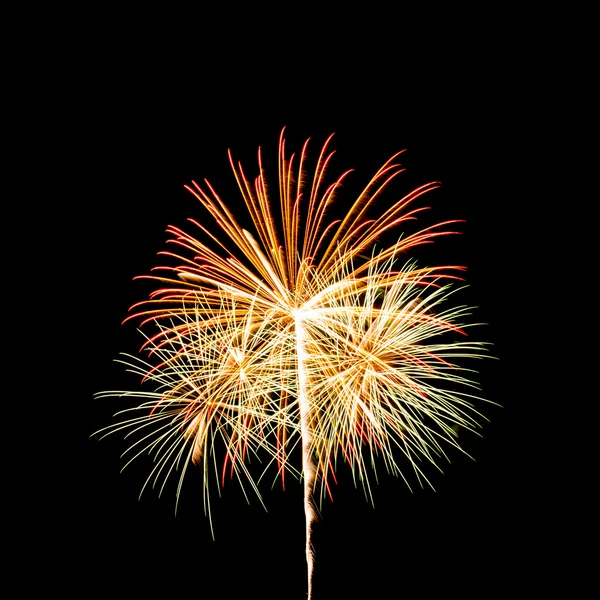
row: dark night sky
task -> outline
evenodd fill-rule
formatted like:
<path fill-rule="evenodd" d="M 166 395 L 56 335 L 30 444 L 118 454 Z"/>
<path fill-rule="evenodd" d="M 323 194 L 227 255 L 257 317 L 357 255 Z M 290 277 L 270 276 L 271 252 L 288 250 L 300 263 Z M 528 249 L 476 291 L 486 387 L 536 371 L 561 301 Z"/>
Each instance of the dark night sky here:
<path fill-rule="evenodd" d="M 205 72 L 199 81 L 167 81 L 126 69 L 87 80 L 81 92 L 81 126 L 73 133 L 73 150 L 81 182 L 78 187 L 78 223 L 72 259 L 84 254 L 85 275 L 75 336 L 80 350 L 74 358 L 83 381 L 72 401 L 77 415 L 69 500 L 60 505 L 70 540 L 60 562 L 74 570 L 87 588 L 117 595 L 116 588 L 131 592 L 130 597 L 175 597 L 179 591 L 200 598 L 305 598 L 304 529 L 301 486 L 292 482 L 287 492 L 262 487 L 267 514 L 254 499 L 248 507 L 235 481 L 226 486 L 222 498 L 212 497 L 217 541 L 212 541 L 197 479 L 192 475 L 183 492 L 179 514 L 175 516 L 172 486 L 160 500 L 152 490 L 137 501 L 148 463 L 119 474 L 124 443 L 118 438 L 99 442 L 88 435 L 109 423 L 114 404 L 93 400 L 93 393 L 133 383 L 112 360 L 122 351 L 135 352 L 140 340 L 133 325 L 121 325 L 131 304 L 146 297 L 145 285 L 131 280 L 156 265 L 156 253 L 164 248 L 167 224 L 185 226 L 186 218 L 200 215 L 198 202 L 182 188 L 191 180 L 207 178 L 219 189 L 235 190 L 225 154 L 228 147 L 252 173 L 259 144 L 274 166 L 279 132 L 286 125 L 290 146 L 298 147 L 311 136 L 314 152 L 329 134 L 335 132 L 336 172 L 351 167 L 366 178 L 395 151 L 405 148 L 408 171 L 398 188 L 405 191 L 434 178 L 444 184 L 431 198 L 431 219 L 465 218 L 464 234 L 423 253 L 425 260 L 445 262 L 452 256 L 467 264 L 470 300 L 479 307 L 478 318 L 489 324 L 480 335 L 495 344 L 493 353 L 500 359 L 482 366 L 481 381 L 485 396 L 504 407 L 483 409 L 490 419 L 481 439 L 465 435 L 464 445 L 476 461 L 454 455 L 443 476 L 432 475 L 438 492 L 416 489 L 412 495 L 401 482 L 382 473 L 374 511 L 342 472 L 333 503 L 326 503 L 316 531 L 315 598 L 396 598 L 408 591 L 486 598 L 492 592 L 510 592 L 518 585 L 534 586 L 537 576 L 529 558 L 543 543 L 538 512 L 540 494 L 529 431 L 537 400 L 524 370 L 527 335 L 520 296 L 526 295 L 526 275 L 516 267 L 535 250 L 527 244 L 524 219 L 536 210 L 522 171 L 528 137 L 517 125 L 531 108 L 516 97 L 499 60 L 486 72 L 466 67 L 422 86 L 388 69 L 363 80 L 340 75 L 322 81 L 294 80 L 283 86 L 272 78 L 231 80 L 223 90 L 216 71 Z"/>

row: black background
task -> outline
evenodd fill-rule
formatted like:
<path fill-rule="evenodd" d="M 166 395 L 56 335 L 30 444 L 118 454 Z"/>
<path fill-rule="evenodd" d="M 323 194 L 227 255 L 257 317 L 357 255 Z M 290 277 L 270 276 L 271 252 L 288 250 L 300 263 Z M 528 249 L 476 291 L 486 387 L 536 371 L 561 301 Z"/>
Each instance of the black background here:
<path fill-rule="evenodd" d="M 540 513 L 550 485 L 538 467 L 540 442 L 535 427 L 540 391 L 530 373 L 539 368 L 530 350 L 536 327 L 527 301 L 532 280 L 525 265 L 535 260 L 540 248 L 528 238 L 529 224 L 538 209 L 531 155 L 533 102 L 526 93 L 524 72 L 512 70 L 501 53 L 487 51 L 484 69 L 464 52 L 448 58 L 441 54 L 414 76 L 404 70 L 417 50 L 387 51 L 383 62 L 373 50 L 367 65 L 357 56 L 338 55 L 336 65 L 315 71 L 312 63 L 281 73 L 281 65 L 269 62 L 228 63 L 221 58 L 199 57 L 196 69 L 175 77 L 167 64 L 149 66 L 99 59 L 76 79 L 63 184 L 70 189 L 68 249 L 64 250 L 76 302 L 70 315 L 72 351 L 69 367 L 78 382 L 63 400 L 72 406 L 67 455 L 57 470 L 66 475 L 47 485 L 58 511 L 47 509 L 62 550 L 50 543 L 43 559 L 56 565 L 52 575 L 56 587 L 136 597 L 305 598 L 304 525 L 301 484 L 290 481 L 287 491 L 262 485 L 267 513 L 253 497 L 249 506 L 234 481 L 212 498 L 215 541 L 203 510 L 199 473 L 189 475 L 176 516 L 173 485 L 159 499 L 152 489 L 137 499 L 150 463 L 142 460 L 120 474 L 125 443 L 116 436 L 101 442 L 89 435 L 110 423 L 116 402 L 93 400 L 94 392 L 136 385 L 114 361 L 120 351 L 135 352 L 141 340 L 132 324 L 121 325 L 130 305 L 147 297 L 148 286 L 132 279 L 157 265 L 156 253 L 165 247 L 167 224 L 185 226 L 187 217 L 202 218 L 201 207 L 182 185 L 206 177 L 235 209 L 242 207 L 225 155 L 229 147 L 251 175 L 255 173 L 257 146 L 262 146 L 267 172 L 276 175 L 276 148 L 281 127 L 287 127 L 288 147 L 297 149 L 310 136 L 313 155 L 331 132 L 336 153 L 333 174 L 353 167 L 361 184 L 393 153 L 406 148 L 402 161 L 408 167 L 396 189 L 400 193 L 433 179 L 444 185 L 425 200 L 433 208 L 424 220 L 465 219 L 463 233 L 414 254 L 427 263 L 461 262 L 467 265 L 468 300 L 479 307 L 475 317 L 488 324 L 479 331 L 482 338 L 493 343 L 495 360 L 481 366 L 483 395 L 503 408 L 484 407 L 483 438 L 465 435 L 462 443 L 475 460 L 454 454 L 443 475 L 430 471 L 437 492 L 416 487 L 412 494 L 401 481 L 382 473 L 372 508 L 343 472 L 315 530 L 316 561 L 315 598 L 397 598 L 413 592 L 429 597 L 441 593 L 481 598 L 540 586 L 540 558 L 553 542 Z M 349 183 L 343 192 L 351 195 L 359 184 Z"/>

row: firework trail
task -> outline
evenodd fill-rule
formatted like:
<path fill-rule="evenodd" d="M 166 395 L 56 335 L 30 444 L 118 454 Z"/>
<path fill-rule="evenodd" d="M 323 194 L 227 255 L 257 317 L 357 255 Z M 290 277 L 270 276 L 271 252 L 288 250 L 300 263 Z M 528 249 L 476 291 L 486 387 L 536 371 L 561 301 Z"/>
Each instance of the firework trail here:
<path fill-rule="evenodd" d="M 192 220 L 194 235 L 172 226 L 168 230 L 174 250 L 161 253 L 176 265 L 159 267 L 146 277 L 160 285 L 149 299 L 133 307 L 130 319 L 139 319 L 146 338 L 141 357 L 125 356 L 123 362 L 153 389 L 141 391 L 106 391 L 97 396 L 125 396 L 143 400 L 139 406 L 121 411 L 125 418 L 97 433 L 125 432 L 135 440 L 127 450 L 128 464 L 142 454 L 152 454 L 156 462 L 145 484 L 163 488 L 170 475 L 179 470 L 178 497 L 187 467 L 193 463 L 204 470 L 204 507 L 210 518 L 209 481 L 213 472 L 220 485 L 229 474 L 258 493 L 258 479 L 247 467 L 251 456 L 267 456 L 283 483 L 287 473 L 303 478 L 309 599 L 312 595 L 314 560 L 311 533 L 316 516 L 315 498 L 328 496 L 338 460 L 346 461 L 371 498 L 370 474 L 380 460 L 390 472 L 408 481 L 397 456 L 404 455 L 421 486 L 427 479 L 420 462 L 437 463 L 447 445 L 457 447 L 456 426 L 475 431 L 479 414 L 473 407 L 479 399 L 471 370 L 461 363 L 486 356 L 484 343 L 469 340 L 466 333 L 469 308 L 450 303 L 463 266 L 419 267 L 406 256 L 409 250 L 454 232 L 455 221 L 444 222 L 401 237 L 389 245 L 376 246 L 388 233 L 415 220 L 425 208 L 414 207 L 415 201 L 439 185 L 430 182 L 409 193 L 378 214 L 372 214 L 385 188 L 403 171 L 394 154 L 377 172 L 339 220 L 328 220 L 328 213 L 349 170 L 328 184 L 324 177 L 333 155 L 326 140 L 310 176 L 306 141 L 299 155 L 287 156 L 283 131 L 279 143 L 277 203 L 266 183 L 260 149 L 258 154 L 259 172 L 253 184 L 229 154 L 230 164 L 255 229 L 254 233 L 242 228 L 229 208 L 207 181 L 186 186 L 213 218 L 216 228 Z M 299 444 L 303 461 L 299 470 L 290 462 L 290 454 Z"/>

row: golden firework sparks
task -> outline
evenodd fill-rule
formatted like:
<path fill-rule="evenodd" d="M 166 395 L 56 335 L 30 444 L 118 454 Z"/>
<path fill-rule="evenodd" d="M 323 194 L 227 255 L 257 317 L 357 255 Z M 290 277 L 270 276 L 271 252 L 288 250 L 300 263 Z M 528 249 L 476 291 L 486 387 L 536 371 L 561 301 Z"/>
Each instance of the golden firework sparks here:
<path fill-rule="evenodd" d="M 407 251 L 452 232 L 453 221 L 436 224 L 376 249 L 385 234 L 415 219 L 423 209 L 413 202 L 439 185 L 431 182 L 416 189 L 373 218 L 370 213 L 387 186 L 403 170 L 394 154 L 377 172 L 339 220 L 328 220 L 328 212 L 348 171 L 329 184 L 324 176 L 333 155 L 326 140 L 311 177 L 307 169 L 307 141 L 299 156 L 287 157 L 283 132 L 279 142 L 278 204 L 272 201 L 259 152 L 259 174 L 252 184 L 229 154 L 232 169 L 255 229 L 254 234 L 240 226 L 234 214 L 207 181 L 187 187 L 215 220 L 213 229 L 194 220 L 195 235 L 170 226 L 168 230 L 177 251 L 161 253 L 175 260 L 176 265 L 157 268 L 148 278 L 161 284 L 148 300 L 134 307 L 132 317 L 158 328 L 145 339 L 146 360 L 128 355 L 123 361 L 153 387 L 151 391 L 107 391 L 97 396 L 126 396 L 143 399 L 131 416 L 100 431 L 105 435 L 119 431 L 138 435 L 127 451 L 128 463 L 145 452 L 155 456 L 155 464 L 145 484 L 163 488 L 173 471 L 179 471 L 178 496 L 188 464 L 198 465 L 204 470 L 205 508 L 210 517 L 208 490 L 211 471 L 221 483 L 227 473 L 250 485 L 260 499 L 256 475 L 247 467 L 250 455 L 267 455 L 283 482 L 287 471 L 304 480 L 308 593 L 311 598 L 313 569 L 312 528 L 316 517 L 315 492 L 323 499 L 340 458 L 346 462 L 371 496 L 370 474 L 381 460 L 388 470 L 408 481 L 398 458 L 404 454 L 420 483 L 428 480 L 420 464 L 423 460 L 436 464 L 447 443 L 458 448 L 456 430 L 477 428 L 477 386 L 463 360 L 486 357 L 485 343 L 470 340 L 465 332 L 469 308 L 451 303 L 463 266 L 419 267 L 406 259 Z M 295 446 L 301 447 L 302 464 L 295 468 L 288 457 Z M 223 448 L 223 455 L 217 458 L 215 447 Z"/>

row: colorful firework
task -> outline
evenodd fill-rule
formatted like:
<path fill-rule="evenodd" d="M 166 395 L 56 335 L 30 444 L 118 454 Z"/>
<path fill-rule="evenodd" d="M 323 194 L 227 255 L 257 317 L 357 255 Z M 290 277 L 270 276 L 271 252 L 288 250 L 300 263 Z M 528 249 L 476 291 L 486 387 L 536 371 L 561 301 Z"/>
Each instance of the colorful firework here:
<path fill-rule="evenodd" d="M 287 472 L 303 480 L 309 595 L 311 599 L 314 562 L 312 530 L 316 515 L 315 499 L 331 494 L 330 483 L 340 460 L 346 462 L 371 496 L 371 477 L 379 462 L 409 483 L 398 458 L 404 456 L 419 484 L 428 481 L 421 462 L 437 464 L 446 444 L 458 448 L 456 429 L 477 429 L 477 386 L 463 360 L 486 357 L 485 343 L 470 340 L 465 333 L 469 308 L 450 303 L 463 266 L 419 267 L 407 258 L 407 251 L 453 232 L 454 221 L 438 223 L 377 249 L 375 244 L 425 210 L 413 203 L 439 184 L 430 183 L 417 188 L 378 215 L 370 215 L 386 187 L 403 170 L 394 154 L 378 171 L 340 219 L 328 220 L 329 210 L 349 170 L 328 185 L 324 177 L 332 157 L 327 138 L 310 177 L 307 170 L 307 140 L 298 156 L 287 157 L 283 132 L 279 144 L 278 203 L 273 203 L 258 150 L 259 174 L 252 184 L 229 153 L 231 166 L 255 231 L 242 228 L 229 208 L 207 181 L 187 187 L 215 220 L 213 229 L 194 220 L 194 236 L 175 227 L 168 227 L 176 252 L 162 252 L 177 264 L 157 268 L 148 278 L 161 284 L 148 300 L 133 307 L 131 318 L 141 319 L 142 329 L 155 325 L 142 347 L 148 358 L 128 356 L 123 361 L 153 389 L 146 391 L 106 391 L 97 396 L 124 396 L 142 399 L 142 405 L 122 411 L 130 416 L 98 432 L 106 435 L 120 431 L 138 435 L 126 452 L 128 464 L 142 454 L 152 454 L 156 462 L 145 484 L 162 488 L 173 473 L 179 472 L 177 496 L 190 463 L 203 468 L 205 508 L 210 518 L 209 481 L 214 473 L 218 482 L 235 475 L 243 486 L 249 484 L 260 499 L 257 481 L 269 467 L 284 481 Z M 266 468 L 257 475 L 247 465 L 252 454 L 268 458 Z M 296 446 L 301 448 L 301 464 L 295 467 L 289 457 Z"/>

